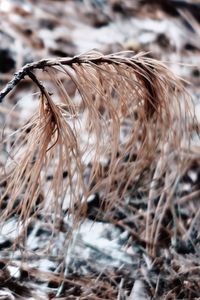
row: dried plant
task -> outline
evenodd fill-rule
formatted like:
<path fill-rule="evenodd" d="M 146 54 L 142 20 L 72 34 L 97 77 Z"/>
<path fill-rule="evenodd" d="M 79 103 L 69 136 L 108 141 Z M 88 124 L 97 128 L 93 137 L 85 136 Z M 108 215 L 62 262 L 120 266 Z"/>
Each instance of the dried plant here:
<path fill-rule="evenodd" d="M 190 98 L 185 91 L 182 81 L 169 70 L 164 64 L 148 57 L 143 53 L 135 55 L 130 52 L 124 52 L 108 55 L 103 55 L 97 52 L 90 52 L 73 58 L 47 59 L 29 64 L 22 68 L 0 94 L 0 102 L 11 91 L 27 76 L 34 82 L 39 90 L 39 108 L 32 118 L 19 130 L 10 136 L 5 136 L 2 142 L 8 150 L 8 160 L 2 171 L 2 180 L 7 180 L 7 185 L 1 196 L 1 224 L 15 213 L 26 230 L 31 217 L 52 215 L 54 223 L 65 207 L 71 213 L 76 225 L 86 214 L 88 197 L 97 192 L 101 195 L 102 203 L 109 209 L 117 199 L 123 199 L 129 189 L 134 187 L 141 178 L 145 172 L 154 173 L 151 177 L 149 182 L 145 182 L 146 188 L 149 192 L 149 198 L 146 234 L 146 239 L 153 238 L 157 223 L 153 223 L 153 232 L 150 227 L 152 223 L 151 214 L 152 199 L 164 191 L 157 188 L 157 182 L 165 175 L 167 182 L 165 188 L 175 185 L 177 176 L 181 172 L 187 159 L 187 151 L 189 147 L 189 128 L 193 115 L 192 107 Z M 49 75 L 50 87 L 46 87 L 39 79 L 41 70 Z M 74 87 L 73 95 L 69 94 L 66 86 L 70 80 Z M 47 183 L 46 179 L 49 174 L 53 177 L 51 183 Z M 176 167 L 172 173 L 172 165 L 176 160 Z"/>

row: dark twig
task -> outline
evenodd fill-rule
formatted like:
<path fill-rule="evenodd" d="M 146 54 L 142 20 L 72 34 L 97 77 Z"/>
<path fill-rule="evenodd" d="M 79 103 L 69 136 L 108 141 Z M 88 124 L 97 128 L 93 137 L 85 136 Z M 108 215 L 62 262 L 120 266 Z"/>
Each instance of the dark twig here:
<path fill-rule="evenodd" d="M 8 83 L 5 87 L 0 93 L 0 103 L 4 102 L 3 101 L 3 100 L 8 93 L 12 90 L 13 90 L 16 85 L 26 76 L 26 72 L 25 72 L 24 68 L 19 71 L 19 72 L 15 74 L 14 78 L 9 82 Z"/>
<path fill-rule="evenodd" d="M 15 74 L 13 78 L 5 87 L 0 93 L 0 103 L 2 103 L 4 98 L 19 84 L 21 80 L 23 80 L 25 76 L 29 75 L 29 76 L 33 81 L 33 78 L 31 78 L 30 73 L 33 69 L 43 69 L 45 64 L 46 60 L 45 61 L 41 61 L 30 64 L 25 65 L 21 70 L 16 73 Z"/>
<path fill-rule="evenodd" d="M 127 50 L 123 53 L 114 55 L 103 55 L 98 52 L 92 52 L 93 55 L 88 55 L 88 54 L 66 58 L 54 59 L 46 59 L 31 63 L 26 65 L 20 70 L 15 74 L 12 80 L 8 82 L 4 89 L 0 93 L 0 103 L 2 103 L 4 98 L 17 86 L 24 77 L 28 75 L 32 80 L 36 83 L 30 75 L 30 71 L 31 72 L 36 69 L 40 69 L 44 70 L 46 67 L 59 66 L 60 64 L 64 65 L 73 66 L 76 62 L 76 64 L 91 63 L 99 65 L 103 63 L 112 64 L 119 64 L 123 63 L 125 65 L 130 66 L 130 60 L 133 65 L 132 66 L 138 74 L 142 71 L 140 57 L 134 56 L 128 58 L 126 55 L 130 54 Z M 145 61 L 145 57 L 143 55 L 143 61 Z M 153 64 L 153 59 L 152 62 Z"/>

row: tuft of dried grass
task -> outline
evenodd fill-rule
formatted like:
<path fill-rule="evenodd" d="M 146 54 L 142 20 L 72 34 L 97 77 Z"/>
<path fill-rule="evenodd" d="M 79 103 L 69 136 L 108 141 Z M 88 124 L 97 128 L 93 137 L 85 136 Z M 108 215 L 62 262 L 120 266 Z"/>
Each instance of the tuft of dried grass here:
<path fill-rule="evenodd" d="M 108 210 L 117 199 L 124 199 L 129 189 L 135 186 L 141 179 L 143 173 L 155 171 L 145 188 L 149 191 L 148 208 L 148 214 L 146 224 L 146 239 L 156 239 L 156 230 L 159 221 L 153 221 L 151 214 L 153 199 L 176 184 L 177 176 L 185 167 L 190 141 L 190 124 L 193 120 L 193 108 L 190 97 L 186 92 L 182 81 L 169 70 L 163 63 L 147 57 L 144 53 L 135 55 L 130 52 L 124 52 L 106 55 L 93 51 L 73 58 L 47 59 L 27 65 L 20 70 L 0 94 L 0 102 L 27 76 L 34 82 L 39 90 L 38 103 L 38 110 L 30 120 L 20 129 L 11 135 L 4 138 L 2 143 L 9 153 L 7 162 L 1 173 L 1 181 L 6 179 L 7 185 L 1 196 L 0 202 L 1 212 L 0 218 L 2 225 L 12 214 L 16 215 L 26 230 L 31 218 L 42 216 L 51 215 L 54 223 L 67 206 L 68 213 L 72 214 L 75 226 L 84 217 L 87 210 L 87 201 L 90 196 L 98 191 Z M 51 83 L 51 89 L 40 82 L 41 70 L 47 74 Z M 75 92 L 73 96 L 69 94 L 66 87 L 69 80 L 73 83 Z M 164 174 L 167 179 L 163 189 L 159 190 L 157 184 Z M 46 179 L 49 174 L 53 175 L 51 183 L 47 184 Z M 170 166 L 176 160 L 176 167 Z"/>

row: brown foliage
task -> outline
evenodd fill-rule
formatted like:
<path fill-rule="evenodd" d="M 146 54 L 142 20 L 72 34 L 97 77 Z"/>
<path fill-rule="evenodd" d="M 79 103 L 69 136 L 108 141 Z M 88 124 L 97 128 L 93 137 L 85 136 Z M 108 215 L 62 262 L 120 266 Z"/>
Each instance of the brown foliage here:
<path fill-rule="evenodd" d="M 157 193 L 161 194 L 164 191 L 157 191 L 156 183 L 166 171 L 171 169 L 170 165 L 176 160 L 176 166 L 164 188 L 173 186 L 177 177 L 187 160 L 186 152 L 189 146 L 189 125 L 193 116 L 190 98 L 185 91 L 181 80 L 177 77 L 162 63 L 149 58 L 143 54 L 134 55 L 130 52 L 125 52 L 107 55 L 96 52 L 91 52 L 82 55 L 64 59 L 45 60 L 27 65 L 17 73 L 12 81 L 0 94 L 1 101 L 25 76 L 29 76 L 39 89 L 40 94 L 38 98 L 39 105 L 38 110 L 30 120 L 19 130 L 14 133 L 14 142 L 9 153 L 8 161 L 2 174 L 2 181 L 6 176 L 8 183 L 0 201 L 1 207 L 1 220 L 2 224 L 13 213 L 19 214 L 19 219 L 26 229 L 30 216 L 34 217 L 40 214 L 45 215 L 53 213 L 54 217 L 60 215 L 64 204 L 67 200 L 69 207 L 68 212 L 74 216 L 74 225 L 84 216 L 87 206 L 87 200 L 90 195 L 98 191 L 109 209 L 117 199 L 123 199 L 128 189 L 141 179 L 142 174 L 146 171 L 150 172 L 157 166 L 150 182 L 146 183 L 146 187 L 149 192 L 149 211 L 151 211 L 151 201 Z M 51 91 L 39 82 L 40 74 L 37 69 L 44 71 L 48 74 L 51 85 Z M 75 92 L 71 96 L 66 89 L 68 80 L 73 83 Z M 154 230 L 150 232 L 149 226 L 151 222 L 150 213 L 147 222 L 146 238 L 152 237 Z M 46 178 L 51 173 L 53 177 L 51 184 L 46 184 Z M 10 137 L 7 136 L 2 143 L 8 146 Z M 8 204 L 3 208 L 5 196 L 9 196 Z M 60 79 L 59 73 L 63 74 L 65 79 Z M 39 200 L 41 193 L 44 197 Z"/>

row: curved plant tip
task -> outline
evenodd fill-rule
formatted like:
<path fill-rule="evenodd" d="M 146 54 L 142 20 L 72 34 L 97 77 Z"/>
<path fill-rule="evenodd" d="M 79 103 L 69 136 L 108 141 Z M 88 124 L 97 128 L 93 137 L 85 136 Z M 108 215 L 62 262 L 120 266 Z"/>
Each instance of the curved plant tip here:
<path fill-rule="evenodd" d="M 5 97 L 28 75 L 39 91 L 38 102 L 38 110 L 33 116 L 21 129 L 9 136 L 5 136 L 2 143 L 9 153 L 7 161 L 0 176 L 7 184 L 2 192 L 0 201 L 1 211 L 0 219 L 2 224 L 14 214 L 26 229 L 31 218 L 39 217 L 52 216 L 52 220 L 61 215 L 66 211 L 73 216 L 74 224 L 78 224 L 81 218 L 84 218 L 87 210 L 87 201 L 91 195 L 98 192 L 108 209 L 112 206 L 116 199 L 123 199 L 132 185 L 138 181 L 145 170 L 150 170 L 151 166 L 160 161 L 159 171 L 153 180 L 162 175 L 170 164 L 160 162 L 177 159 L 180 168 L 186 158 L 185 150 L 189 149 L 189 128 L 193 115 L 191 100 L 185 90 L 181 80 L 170 71 L 163 63 L 146 57 L 144 53 L 134 55 L 130 52 L 123 52 L 115 54 L 106 55 L 96 52 L 91 52 L 71 58 L 53 59 L 46 59 L 26 65 L 17 73 L 0 94 L 0 102 L 4 101 Z M 46 72 L 50 78 L 48 82 L 40 83 L 40 72 Z M 73 94 L 68 90 L 69 84 L 73 85 Z M 149 191 L 153 183 L 149 183 Z M 9 146 L 12 139 L 12 147 Z M 46 180 L 51 177 L 51 181 Z"/>

